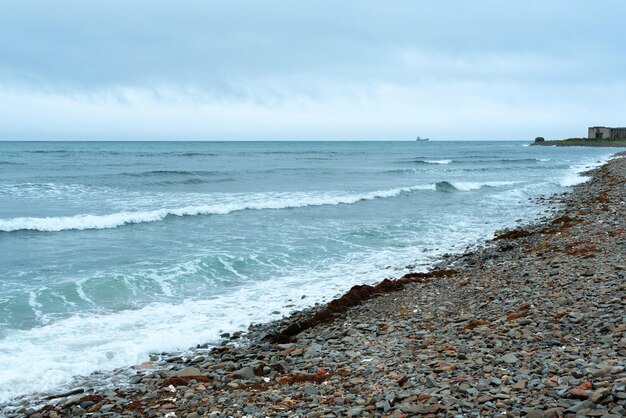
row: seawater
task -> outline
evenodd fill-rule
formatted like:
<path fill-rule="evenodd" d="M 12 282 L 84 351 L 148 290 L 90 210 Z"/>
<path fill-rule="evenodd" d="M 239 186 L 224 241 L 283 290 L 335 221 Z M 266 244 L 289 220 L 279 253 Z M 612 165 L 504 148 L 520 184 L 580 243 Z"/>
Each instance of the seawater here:
<path fill-rule="evenodd" d="M 585 179 L 577 175 L 585 168 L 606 160 L 614 149 L 529 147 L 523 142 L 0 142 L 0 403 L 30 393 L 60 390 L 76 377 L 144 362 L 150 353 L 186 349 L 199 343 L 216 342 L 221 333 L 235 331 L 255 322 L 277 319 L 291 311 L 332 298 L 356 284 L 372 283 L 387 277 L 397 277 L 412 269 L 425 269 L 446 252 L 461 251 L 493 236 L 494 230 L 533 219 L 546 209 L 529 199 L 561 191 Z"/>

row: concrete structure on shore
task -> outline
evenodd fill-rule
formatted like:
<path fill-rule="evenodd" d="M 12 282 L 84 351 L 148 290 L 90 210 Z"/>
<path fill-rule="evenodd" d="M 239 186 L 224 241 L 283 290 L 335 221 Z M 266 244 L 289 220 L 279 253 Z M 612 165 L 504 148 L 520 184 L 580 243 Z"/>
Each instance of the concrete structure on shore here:
<path fill-rule="evenodd" d="M 626 127 L 621 127 L 615 128 L 600 126 L 588 127 L 588 139 L 626 139 Z"/>

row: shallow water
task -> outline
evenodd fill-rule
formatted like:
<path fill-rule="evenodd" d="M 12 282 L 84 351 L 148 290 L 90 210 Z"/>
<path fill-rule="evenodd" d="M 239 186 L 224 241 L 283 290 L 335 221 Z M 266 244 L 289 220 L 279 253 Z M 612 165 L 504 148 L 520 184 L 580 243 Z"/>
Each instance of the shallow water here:
<path fill-rule="evenodd" d="M 521 142 L 169 142 L 150 143 L 0 142 L 0 403 L 28 392 L 58 390 L 75 376 L 145 362 L 148 353 L 184 349 L 199 343 L 215 341 L 221 332 L 232 331 L 332 297 L 354 285 L 402 275 L 408 265 L 424 269 L 442 253 L 462 250 L 492 236 L 495 229 L 532 219 L 545 210 L 528 199 L 561 191 L 583 180 L 577 173 L 607 158 L 614 149 L 527 147 Z"/>

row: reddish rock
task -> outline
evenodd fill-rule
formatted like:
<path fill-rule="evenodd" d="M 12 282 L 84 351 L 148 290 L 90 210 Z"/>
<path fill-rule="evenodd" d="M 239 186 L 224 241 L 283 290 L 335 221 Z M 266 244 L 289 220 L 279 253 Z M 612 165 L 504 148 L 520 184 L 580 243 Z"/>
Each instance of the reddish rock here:
<path fill-rule="evenodd" d="M 182 386 L 188 386 L 190 382 L 190 380 L 186 378 L 182 377 L 174 376 L 175 377 L 170 377 L 163 380 L 162 382 L 162 386 L 165 387 L 169 387 L 170 385 L 175 387 Z"/>
<path fill-rule="evenodd" d="M 562 416 L 564 409 L 565 408 L 551 408 L 544 411 L 543 412 L 542 418 L 558 418 Z"/>
<path fill-rule="evenodd" d="M 585 400 L 587 399 L 589 395 L 589 391 L 582 389 L 576 388 L 574 388 L 569 391 L 569 394 L 570 398 L 577 399 Z"/>
<path fill-rule="evenodd" d="M 396 381 L 399 386 L 401 386 L 408 380 L 407 376 L 403 376 L 401 377 Z"/>

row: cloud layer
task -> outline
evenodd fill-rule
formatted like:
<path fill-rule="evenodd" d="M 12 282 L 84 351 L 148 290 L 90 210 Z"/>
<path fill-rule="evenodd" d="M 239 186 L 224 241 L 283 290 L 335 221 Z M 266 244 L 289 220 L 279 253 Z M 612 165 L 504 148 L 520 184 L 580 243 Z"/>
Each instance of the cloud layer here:
<path fill-rule="evenodd" d="M 418 134 L 445 139 L 525 139 L 539 135 L 559 137 L 581 135 L 590 124 L 625 124 L 626 67 L 625 38 L 621 27 L 626 5 L 618 0 L 596 3 L 572 0 L 505 2 L 488 0 L 462 1 L 333 2 L 329 1 L 151 1 L 7 0 L 0 15 L 0 139 L 409 139 Z"/>

